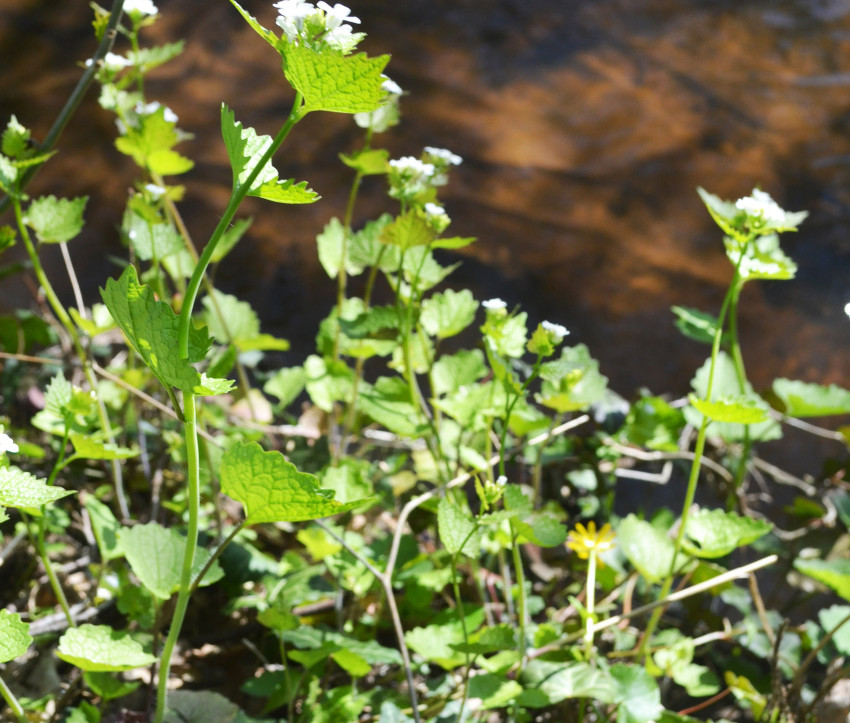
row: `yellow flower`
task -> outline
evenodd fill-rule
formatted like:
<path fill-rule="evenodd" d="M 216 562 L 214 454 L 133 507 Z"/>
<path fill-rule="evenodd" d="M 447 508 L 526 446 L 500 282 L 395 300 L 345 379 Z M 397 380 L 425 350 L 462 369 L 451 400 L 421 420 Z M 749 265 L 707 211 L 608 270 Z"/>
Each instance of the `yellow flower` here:
<path fill-rule="evenodd" d="M 608 523 L 604 524 L 602 528 L 597 532 L 595 521 L 590 521 L 586 529 L 581 523 L 577 523 L 574 530 L 569 533 L 567 547 L 572 550 L 582 559 L 589 559 L 591 552 L 602 553 L 615 547 L 613 541 L 615 534 Z"/>

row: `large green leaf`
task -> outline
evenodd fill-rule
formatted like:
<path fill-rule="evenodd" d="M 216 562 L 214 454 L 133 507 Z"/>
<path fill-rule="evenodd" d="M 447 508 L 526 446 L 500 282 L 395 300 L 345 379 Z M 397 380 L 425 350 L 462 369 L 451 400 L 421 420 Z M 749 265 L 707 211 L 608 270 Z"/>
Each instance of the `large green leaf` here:
<path fill-rule="evenodd" d="M 733 512 L 728 512 L 717 509 L 712 510 L 702 509 L 690 515 L 687 521 L 683 546 L 688 553 L 698 557 L 709 559 L 723 557 L 739 547 L 753 542 L 769 532 L 773 525 L 768 522 L 747 517 L 742 517 Z"/>
<path fill-rule="evenodd" d="M 360 499 L 343 504 L 333 498 L 333 491 L 321 489 L 317 478 L 310 474 L 300 472 L 278 452 L 265 451 L 256 443 L 235 443 L 223 456 L 220 470 L 221 488 L 224 493 L 243 504 L 248 524 L 268 522 L 298 521 L 313 520 L 345 512 L 363 504 L 366 500 Z"/>
<path fill-rule="evenodd" d="M 773 391 L 785 406 L 785 413 L 790 416 L 799 417 L 824 416 L 846 414 L 850 414 L 850 390 L 834 385 L 827 386 L 782 378 L 773 381 Z"/>
<path fill-rule="evenodd" d="M 61 636 L 56 653 L 59 658 L 86 671 L 121 671 L 148 666 L 156 662 L 156 657 L 145 651 L 142 644 L 133 639 L 128 632 L 115 630 L 108 626 L 85 624 L 75 628 L 70 628 Z"/>
<path fill-rule="evenodd" d="M 284 351 L 289 348 L 289 343 L 285 340 L 261 333 L 259 318 L 248 302 L 243 301 L 234 296 L 213 289 L 211 295 L 205 296 L 202 302 L 206 311 L 204 315 L 209 331 L 215 339 L 222 343 L 233 343 L 240 352 L 255 350 L 269 350 Z"/>
<path fill-rule="evenodd" d="M 26 212 L 25 223 L 33 229 L 40 243 L 61 243 L 66 242 L 78 235 L 83 226 L 83 214 L 88 198 L 84 197 L 72 199 L 58 199 L 53 195 L 39 198 L 32 202 Z"/>
<path fill-rule="evenodd" d="M 126 459 L 138 456 L 139 450 L 124 447 L 89 436 L 71 433 L 69 438 L 74 448 L 74 454 L 70 458 L 109 460 Z"/>
<path fill-rule="evenodd" d="M 153 291 L 149 286 L 139 284 L 134 267 L 128 266 L 118 280 L 109 279 L 101 293 L 104 303 L 132 346 L 151 370 L 164 385 L 201 395 L 221 394 L 230 391 L 233 384 L 230 380 L 210 379 L 200 373 L 191 365 L 204 359 L 211 343 L 206 328 L 198 329 L 190 325 L 188 358 L 181 358 L 179 351 L 179 318 L 167 303 L 155 299 Z"/>
<path fill-rule="evenodd" d="M 0 505 L 25 510 L 31 514 L 40 515 L 40 507 L 75 493 L 73 490 L 66 490 L 60 487 L 46 485 L 46 480 L 37 477 L 14 466 L 0 467 Z"/>
<path fill-rule="evenodd" d="M 181 572 L 186 546 L 186 539 L 175 528 L 166 528 L 154 522 L 121 529 L 118 534 L 120 547 L 135 574 L 147 589 L 159 598 L 164 600 L 170 598 L 179 588 L 181 581 Z M 200 584 L 203 586 L 210 585 L 223 577 L 223 571 L 216 561 L 211 567 Z M 210 556 L 207 551 L 200 549 L 196 552 L 192 570 L 193 579 L 198 575 Z"/>
<path fill-rule="evenodd" d="M 454 556 L 461 552 L 468 557 L 477 558 L 480 551 L 481 535 L 474 521 L 468 512 L 460 509 L 457 504 L 450 501 L 447 496 L 443 496 L 438 506 L 437 516 L 438 530 L 440 539 L 448 552 Z"/>
<path fill-rule="evenodd" d="M 29 624 L 22 621 L 20 615 L 6 610 L 0 610 L 0 663 L 8 662 L 24 654 L 33 640 L 29 633 Z"/>
<path fill-rule="evenodd" d="M 420 320 L 423 326 L 428 333 L 441 339 L 453 336 L 461 332 L 473 322 L 478 306 L 470 291 L 466 289 L 457 292 L 449 289 L 444 292 L 435 294 L 423 302 Z"/>
<path fill-rule="evenodd" d="M 592 358 L 586 345 L 580 344 L 573 347 L 564 348 L 559 359 L 541 365 L 540 374 L 543 381 L 540 393 L 535 396 L 541 404 L 562 413 L 587 409 L 592 404 L 602 399 L 607 389 L 607 378 L 600 373 L 598 362 Z"/>
<path fill-rule="evenodd" d="M 243 186 L 272 144 L 272 138 L 267 135 L 258 135 L 252 127 L 244 128 L 241 122 L 235 121 L 234 113 L 226 105 L 222 103 L 221 114 L 222 133 L 233 173 L 233 189 Z M 247 194 L 276 202 L 292 204 L 314 203 L 320 196 L 308 188 L 306 182 L 297 183 L 292 179 L 283 181 L 279 179 L 277 171 L 269 158 L 251 183 Z"/>
<path fill-rule="evenodd" d="M 615 664 L 610 669 L 610 674 L 614 684 L 616 700 L 619 704 L 618 715 L 617 719 L 618 723 L 648 723 L 656 720 L 662 709 L 660 691 L 656 682 L 643 666 L 637 665 Z"/>
<path fill-rule="evenodd" d="M 360 406 L 364 413 L 380 424 L 396 434 L 408 437 L 416 437 L 422 434 L 426 426 L 421 420 L 419 411 L 410 400 L 409 386 L 399 377 L 381 377 L 376 381 L 375 385 L 362 391 L 360 397 Z"/>
<path fill-rule="evenodd" d="M 535 659 L 525 667 L 522 682 L 525 688 L 518 701 L 521 705 L 532 708 L 540 708 L 556 704 L 564 700 L 576 698 L 592 698 L 604 703 L 613 703 L 617 695 L 617 690 L 610 676 L 605 672 L 587 663 L 579 662 L 559 663 Z"/>
<path fill-rule="evenodd" d="M 283 49 L 285 76 L 294 88 L 301 93 L 304 99 L 304 112 L 323 110 L 350 114 L 375 111 L 387 95 L 383 87 L 385 79 L 382 72 L 390 59 L 387 55 L 371 58 L 362 53 L 346 55 L 328 48 L 320 52 L 306 46 L 287 44 Z"/>
<path fill-rule="evenodd" d="M 404 636 L 410 648 L 427 660 L 434 662 L 448 671 L 464 663 L 466 659 L 466 655 L 457 651 L 454 646 L 462 644 L 464 640 L 464 622 L 467 634 L 474 633 L 484 620 L 484 608 L 477 608 L 470 610 L 467 606 L 465 619 L 462 623 L 455 610 L 448 610 L 436 616 L 433 623 L 424 627 L 415 627 Z"/>
<path fill-rule="evenodd" d="M 707 401 L 690 394 L 689 401 L 693 407 L 713 421 L 724 423 L 732 423 L 745 425 L 763 423 L 767 418 L 767 411 L 762 399 L 752 396 L 742 395 L 723 397 L 713 401 Z"/>
<path fill-rule="evenodd" d="M 617 542 L 620 549 L 632 565 L 636 569 L 650 582 L 658 582 L 667 576 L 672 566 L 674 555 L 674 546 L 667 534 L 646 521 L 638 519 L 635 515 L 629 514 L 620 524 L 617 529 Z"/>
<path fill-rule="evenodd" d="M 128 127 L 127 132 L 115 141 L 116 148 L 121 152 L 131 156 L 138 165 L 160 175 L 174 175 L 183 173 L 191 169 L 194 164 L 191 160 L 182 156 L 172 149 L 181 139 L 174 122 L 166 119 L 164 107 L 159 107 L 151 113 L 139 115 L 137 125 Z"/>

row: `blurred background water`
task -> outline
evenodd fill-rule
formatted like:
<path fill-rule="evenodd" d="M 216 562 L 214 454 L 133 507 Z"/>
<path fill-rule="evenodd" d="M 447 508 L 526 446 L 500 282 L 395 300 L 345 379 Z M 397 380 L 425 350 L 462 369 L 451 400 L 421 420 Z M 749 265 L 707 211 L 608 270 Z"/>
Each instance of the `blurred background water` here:
<path fill-rule="evenodd" d="M 697 198 L 697 185 L 732 200 L 760 185 L 788 209 L 811 211 L 799 234 L 784 235 L 783 248 L 800 266 L 795 281 L 750 283 L 742 300 L 741 340 L 749 374 L 758 389 L 778 375 L 850 386 L 850 322 L 843 312 L 850 286 L 850 0 L 350 0 L 367 36 L 360 49 L 393 55 L 386 72 L 405 89 L 402 124 L 377 139 L 395 155 L 418 155 L 425 144 L 448 148 L 465 159 L 442 194 L 456 234 L 480 238 L 459 256 L 464 262 L 448 283 L 472 287 L 478 299 L 499 296 L 528 310 L 531 322 L 547 319 L 568 326 L 571 343 L 587 343 L 616 390 L 629 397 L 640 384 L 659 392 L 683 393 L 708 349 L 681 338 L 672 323 L 671 303 L 718 311 L 730 274 L 720 235 Z M 148 96 L 169 105 L 195 138 L 179 147 L 197 166 L 179 180 L 188 186 L 183 212 L 197 244 L 207 239 L 228 199 L 230 174 L 219 132 L 219 105 L 225 100 L 245 124 L 274 135 L 292 103 L 275 53 L 245 25 L 227 0 L 159 0 L 161 19 L 144 34 L 148 44 L 187 38 L 185 55 L 155 72 L 148 85 Z M 318 322 L 332 305 L 333 285 L 317 263 L 314 238 L 331 215 L 342 215 L 351 177 L 336 155 L 357 147 L 361 138 L 350 117 L 316 114 L 297 126 L 276 162 L 282 176 L 308 180 L 324 199 L 310 207 L 288 207 L 251 201 L 245 209 L 257 222 L 216 278 L 222 289 L 246 297 L 260 313 L 265 329 L 294 341 L 287 363 L 298 363 L 311 348 Z M 0 0 L 0 123 L 12 113 L 42 137 L 81 73 L 81 62 L 95 51 L 86 0 Z M 59 143 L 60 151 L 31 186 L 32 194 L 89 195 L 86 232 L 71 244 L 88 302 L 98 300 L 96 288 L 118 271 L 108 256 L 124 254 L 115 231 L 135 167 L 114 149 L 113 119 L 98 107 L 94 88 Z M 356 223 L 390 208 L 379 179 L 366 179 Z M 31 303 L 25 285 L 3 281 L 0 302 L 6 309 Z M 268 1 L 245 0 L 244 6 L 270 28 L 276 15 Z M 48 249 L 54 279 L 69 299 L 56 247 Z"/>

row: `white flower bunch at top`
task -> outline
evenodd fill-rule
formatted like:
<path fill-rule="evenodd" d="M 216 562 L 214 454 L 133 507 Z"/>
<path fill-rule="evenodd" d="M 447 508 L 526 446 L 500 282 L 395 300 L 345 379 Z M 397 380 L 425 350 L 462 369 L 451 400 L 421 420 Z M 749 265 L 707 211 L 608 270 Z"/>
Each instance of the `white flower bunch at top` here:
<path fill-rule="evenodd" d="M 744 211 L 747 215 L 760 218 L 767 224 L 771 226 L 784 226 L 786 218 L 786 213 L 772 198 L 769 194 L 758 189 L 754 189 L 750 196 L 741 198 L 736 201 L 735 205 L 739 210 Z"/>
<path fill-rule="evenodd" d="M 124 12 L 142 15 L 153 16 L 158 15 L 158 7 L 150 0 L 124 0 L 123 8 Z"/>
<path fill-rule="evenodd" d="M 542 328 L 554 337 L 556 342 L 559 342 L 570 333 L 564 326 L 544 320 L 541 324 Z"/>
<path fill-rule="evenodd" d="M 350 15 L 350 8 L 337 2 L 333 7 L 323 0 L 315 4 L 301 0 L 281 0 L 273 5 L 280 12 L 276 22 L 283 31 L 289 44 L 325 45 L 345 53 L 351 52 L 365 35 L 361 33 L 353 33 L 350 23 L 359 24 L 361 19 Z"/>
<path fill-rule="evenodd" d="M 19 450 L 18 446 L 7 433 L 0 433 L 0 455 L 4 455 L 9 452 L 17 453 Z"/>

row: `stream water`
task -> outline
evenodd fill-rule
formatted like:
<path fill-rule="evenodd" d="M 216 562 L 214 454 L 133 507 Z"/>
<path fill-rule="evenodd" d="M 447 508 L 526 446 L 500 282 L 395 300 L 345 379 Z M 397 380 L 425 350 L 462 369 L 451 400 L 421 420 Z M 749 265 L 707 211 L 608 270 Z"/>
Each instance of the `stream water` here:
<path fill-rule="evenodd" d="M 455 233 L 478 236 L 451 281 L 472 287 L 479 299 L 497 295 L 528 310 L 532 321 L 548 319 L 568 326 L 572 343 L 586 342 L 617 390 L 628 396 L 640 385 L 681 394 L 707 349 L 679 338 L 668 307 L 678 303 L 717 312 L 730 273 L 719 235 L 694 192 L 698 184 L 727 199 L 746 195 L 757 183 L 788 209 L 811 211 L 800 233 L 783 238 L 783 248 L 800 265 L 796 281 L 753 284 L 744 293 L 740 332 L 748 371 L 757 388 L 780 376 L 850 385 L 850 322 L 841 310 L 850 297 L 850 1 L 838 0 L 351 0 L 369 35 L 362 48 L 371 54 L 391 53 L 388 74 L 406 90 L 403 124 L 379 139 L 396 155 L 417 155 L 424 145 L 445 146 L 465 158 L 443 195 Z M 184 179 L 188 189 L 183 211 L 197 243 L 209 234 L 226 202 L 230 180 L 217 122 L 222 99 L 259 132 L 274 133 L 292 102 L 273 51 L 246 27 L 226 0 L 160 0 L 161 19 L 147 34 L 156 43 L 187 37 L 186 54 L 154 75 L 148 93 L 171 107 L 195 138 L 181 148 L 198 163 Z M 299 124 L 277 162 L 284 175 L 307 179 L 325 198 L 310 208 L 249 204 L 257 223 L 218 277 L 223 289 L 244 295 L 259 310 L 267 330 L 293 339 L 293 363 L 309 350 L 317 323 L 332 304 L 333 286 L 318 266 L 313 239 L 329 216 L 342 214 L 350 176 L 335 157 L 360 141 L 349 117 L 324 115 Z M 0 121 L 13 114 L 43 135 L 81 72 L 78 64 L 94 51 L 86 0 L 3 0 L 0 4 Z M 134 168 L 113 147 L 113 121 L 98 108 L 92 91 L 60 143 L 61 151 L 30 189 L 35 194 L 90 195 L 87 232 L 73 243 L 88 300 L 115 269 L 107 255 L 122 253 L 114 231 Z M 379 183 L 364 184 L 359 222 L 387 207 Z M 270 3 L 245 0 L 244 6 L 269 26 L 274 22 Z M 0 304 L 19 306 L 24 286 L 0 285 Z M 57 252 L 54 277 L 63 277 Z"/>

